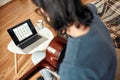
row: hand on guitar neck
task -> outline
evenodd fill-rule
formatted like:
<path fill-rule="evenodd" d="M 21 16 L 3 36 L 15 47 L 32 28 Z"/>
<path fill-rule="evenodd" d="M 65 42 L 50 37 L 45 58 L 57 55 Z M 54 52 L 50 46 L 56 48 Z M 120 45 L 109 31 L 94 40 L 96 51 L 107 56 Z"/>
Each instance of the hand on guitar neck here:
<path fill-rule="evenodd" d="M 54 38 L 50 43 L 46 50 L 46 55 L 45 59 L 44 59 L 36 65 L 26 73 L 20 78 L 18 79 L 21 80 L 29 80 L 29 78 L 30 78 L 36 73 L 41 70 L 41 69 L 46 68 L 50 70 L 58 72 L 59 65 L 64 55 L 63 51 L 64 52 L 65 51 L 66 41 L 63 37 L 59 36 L 55 36 Z"/>

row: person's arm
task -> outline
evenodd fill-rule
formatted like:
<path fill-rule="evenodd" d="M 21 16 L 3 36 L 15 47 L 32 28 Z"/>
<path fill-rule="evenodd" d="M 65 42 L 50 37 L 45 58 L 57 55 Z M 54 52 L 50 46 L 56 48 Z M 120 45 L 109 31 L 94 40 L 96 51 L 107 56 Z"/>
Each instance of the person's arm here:
<path fill-rule="evenodd" d="M 61 65 L 63 69 L 61 70 L 60 71 L 60 80 L 100 80 L 105 76 L 107 69 L 109 69 L 110 64 L 108 60 L 104 58 L 103 57 L 101 61 L 101 57 L 97 59 L 96 58 L 94 59 L 95 58 L 90 59 L 86 59 L 82 64 L 78 64 L 74 65 L 65 63 L 67 64 L 63 64 Z"/>
<path fill-rule="evenodd" d="M 64 70 L 60 73 L 60 80 L 100 80 L 99 77 L 95 71 L 89 68 L 81 67 L 74 66 L 70 65 L 67 66 L 69 67 L 63 67 L 66 69 Z"/>
<path fill-rule="evenodd" d="M 103 78 L 109 77 L 105 75 L 108 74 L 109 71 L 108 70 L 110 69 L 111 65 L 111 55 L 109 55 L 110 51 L 106 51 L 108 50 L 106 49 L 99 51 L 98 50 L 103 46 L 98 45 L 100 46 L 96 46 L 92 48 L 90 48 L 90 50 L 83 51 L 84 53 L 83 55 L 79 53 L 74 61 L 74 62 L 64 61 L 66 62 L 62 63 L 59 71 L 61 72 L 59 72 L 60 76 L 60 80 L 101 80 Z M 70 60 L 72 61 L 71 59 L 74 59 L 71 57 Z M 107 54 L 104 54 L 105 53 Z"/>

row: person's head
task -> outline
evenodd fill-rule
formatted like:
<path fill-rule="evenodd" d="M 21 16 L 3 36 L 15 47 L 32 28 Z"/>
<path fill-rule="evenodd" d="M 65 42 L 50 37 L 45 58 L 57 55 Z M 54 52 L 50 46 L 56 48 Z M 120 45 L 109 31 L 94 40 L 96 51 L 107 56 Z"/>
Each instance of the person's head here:
<path fill-rule="evenodd" d="M 60 30 L 60 31 L 67 28 L 68 27 L 74 24 L 78 29 L 80 26 L 80 24 L 82 24 L 86 26 L 89 26 L 93 17 L 91 12 L 88 8 L 87 6 L 83 5 L 81 1 L 79 0 L 33 0 L 34 3 L 36 3 L 36 5 L 40 7 L 47 16 L 48 17 L 53 28 L 58 31 Z"/>

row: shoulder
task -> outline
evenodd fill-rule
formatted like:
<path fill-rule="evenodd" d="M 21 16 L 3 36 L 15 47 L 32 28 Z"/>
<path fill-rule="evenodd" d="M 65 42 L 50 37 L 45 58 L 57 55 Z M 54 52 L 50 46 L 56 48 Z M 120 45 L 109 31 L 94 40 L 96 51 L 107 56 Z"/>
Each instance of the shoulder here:
<path fill-rule="evenodd" d="M 98 14 L 97 12 L 97 8 L 96 7 L 94 4 L 88 3 L 90 4 L 86 4 L 86 5 L 93 13 Z"/>

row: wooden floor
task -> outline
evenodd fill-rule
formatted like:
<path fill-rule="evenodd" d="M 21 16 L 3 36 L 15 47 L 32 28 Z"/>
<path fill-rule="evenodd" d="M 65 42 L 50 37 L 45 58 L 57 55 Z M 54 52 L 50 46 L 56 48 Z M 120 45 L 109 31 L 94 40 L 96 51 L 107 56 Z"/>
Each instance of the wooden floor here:
<path fill-rule="evenodd" d="M 30 1 L 32 0 L 13 0 L 13 1 L 4 6 L 0 7 L 0 80 L 16 80 L 27 71 L 34 66 L 33 65 L 33 64 L 31 60 L 31 54 L 17 54 L 17 60 L 18 72 L 17 76 L 15 73 L 14 58 L 14 53 L 13 53 L 9 51 L 8 51 L 7 47 L 9 43 L 11 40 L 11 39 L 6 30 L 11 27 L 27 19 L 31 19 L 33 23 L 34 24 L 35 24 L 37 20 L 42 19 L 43 19 L 42 17 L 37 14 L 36 14 L 35 10 L 37 7 Z M 49 25 L 46 24 L 47 27 L 49 28 Z M 53 29 L 50 28 L 53 31 L 54 33 Z M 34 79 L 36 78 L 32 79 L 32 80 L 36 80 Z"/>
<path fill-rule="evenodd" d="M 42 17 L 37 15 L 34 10 L 37 8 L 31 1 L 32 0 L 13 0 L 13 1 L 4 6 L 0 7 L 0 80 L 16 80 L 27 71 L 34 66 L 31 60 L 31 54 L 17 54 L 18 72 L 17 76 L 15 73 L 14 58 L 14 53 L 13 53 L 9 51 L 8 51 L 7 47 L 9 43 L 11 40 L 11 39 L 6 30 L 11 27 L 25 20 L 30 18 L 32 20 L 33 24 L 35 24 L 37 20 L 42 19 L 43 19 Z M 46 24 L 47 27 L 54 33 L 55 33 L 53 29 L 51 28 L 50 27 L 50 26 Z M 116 80 L 120 80 L 120 77 L 118 77 L 117 76 Z M 35 80 L 36 77 L 34 77 L 30 80 Z M 117 69 L 118 74 L 117 75 L 119 76 L 119 71 Z M 120 60 L 120 55 L 118 56 L 117 56 Z M 36 75 L 38 76 L 41 74 Z"/>

